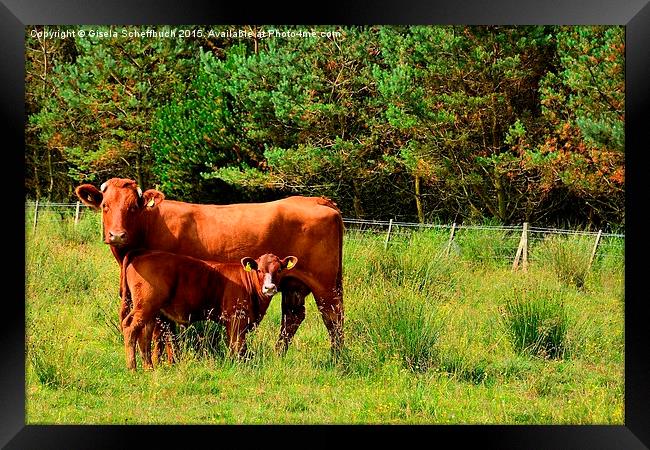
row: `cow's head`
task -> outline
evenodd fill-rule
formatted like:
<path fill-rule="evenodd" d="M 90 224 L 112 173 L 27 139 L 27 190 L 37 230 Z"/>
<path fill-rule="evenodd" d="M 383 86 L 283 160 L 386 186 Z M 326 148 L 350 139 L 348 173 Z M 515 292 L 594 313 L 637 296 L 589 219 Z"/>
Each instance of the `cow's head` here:
<path fill-rule="evenodd" d="M 156 208 L 164 199 L 164 194 L 156 190 L 150 189 L 143 193 L 134 180 L 116 178 L 112 178 L 101 185 L 99 191 L 95 186 L 88 184 L 83 184 L 77 187 L 75 191 L 80 200 L 85 204 L 97 210 L 101 209 L 103 217 L 104 237 L 104 243 L 120 247 L 131 244 L 135 245 L 139 240 L 142 228 L 142 215 Z"/>
<path fill-rule="evenodd" d="M 287 270 L 291 270 L 296 265 L 298 258 L 294 256 L 288 256 L 282 259 L 272 254 L 265 254 L 256 259 L 249 257 L 245 257 L 241 259 L 241 263 L 245 270 L 251 272 L 255 271 L 262 294 L 270 298 L 278 292 L 277 287 L 282 273 Z"/>

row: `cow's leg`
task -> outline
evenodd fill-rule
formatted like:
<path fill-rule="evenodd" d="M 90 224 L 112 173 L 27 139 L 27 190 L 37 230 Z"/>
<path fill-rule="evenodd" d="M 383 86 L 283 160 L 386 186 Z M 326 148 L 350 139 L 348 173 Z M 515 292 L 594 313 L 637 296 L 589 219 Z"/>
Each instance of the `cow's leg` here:
<path fill-rule="evenodd" d="M 138 339 L 138 344 L 140 352 L 142 359 L 144 369 L 153 369 L 151 348 L 151 344 L 152 336 L 155 325 L 155 320 L 147 323 L 139 334 Z"/>
<path fill-rule="evenodd" d="M 286 278 L 281 282 L 282 302 L 282 318 L 280 334 L 276 346 L 276 351 L 281 354 L 285 354 L 298 328 L 305 317 L 305 298 L 310 292 L 309 288 L 303 283 L 296 279 L 290 278 Z"/>
<path fill-rule="evenodd" d="M 343 307 L 342 296 L 339 289 L 327 291 L 314 291 L 314 298 L 330 337 L 332 353 L 337 356 L 343 347 Z"/>

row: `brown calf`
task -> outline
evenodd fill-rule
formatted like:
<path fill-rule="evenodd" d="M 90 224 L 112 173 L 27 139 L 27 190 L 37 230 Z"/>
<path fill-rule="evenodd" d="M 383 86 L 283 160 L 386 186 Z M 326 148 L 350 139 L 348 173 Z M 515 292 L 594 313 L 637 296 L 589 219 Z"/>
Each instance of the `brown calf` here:
<path fill-rule="evenodd" d="M 128 369 L 136 370 L 135 349 L 137 341 L 145 368 L 153 368 L 151 356 L 151 342 L 155 318 L 161 314 L 177 323 L 186 324 L 201 320 L 213 320 L 225 325 L 230 353 L 236 355 L 243 355 L 246 349 L 245 340 L 246 333 L 257 326 L 265 314 L 271 299 L 278 291 L 278 286 L 285 271 L 293 268 L 298 260 L 293 255 L 282 259 L 272 254 L 261 255 L 257 260 L 247 257 L 241 259 L 241 264 L 206 261 L 187 256 L 165 252 L 140 249 L 129 252 L 124 259 L 121 276 L 121 290 L 124 303 L 130 296 L 132 307 L 122 322 L 127 364 Z"/>

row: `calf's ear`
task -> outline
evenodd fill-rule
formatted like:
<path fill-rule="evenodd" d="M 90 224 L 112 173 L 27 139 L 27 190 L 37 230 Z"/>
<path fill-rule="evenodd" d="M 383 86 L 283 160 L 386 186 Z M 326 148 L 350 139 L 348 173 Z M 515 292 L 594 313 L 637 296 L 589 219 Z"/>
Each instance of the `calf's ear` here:
<path fill-rule="evenodd" d="M 258 269 L 258 265 L 255 259 L 254 259 L 250 257 L 245 257 L 241 259 L 241 263 L 245 270 L 247 271 L 256 270 Z"/>
<path fill-rule="evenodd" d="M 97 188 L 90 184 L 82 184 L 75 189 L 75 193 L 82 203 L 95 209 L 99 209 L 101 203 L 103 199 L 103 193 L 98 190 Z"/>
<path fill-rule="evenodd" d="M 288 270 L 291 269 L 297 264 L 298 258 L 294 256 L 288 256 L 281 260 L 281 267 Z"/>
<path fill-rule="evenodd" d="M 145 191 L 142 195 L 142 199 L 143 205 L 147 208 L 152 208 L 161 203 L 165 198 L 163 193 L 154 189 L 150 189 Z"/>

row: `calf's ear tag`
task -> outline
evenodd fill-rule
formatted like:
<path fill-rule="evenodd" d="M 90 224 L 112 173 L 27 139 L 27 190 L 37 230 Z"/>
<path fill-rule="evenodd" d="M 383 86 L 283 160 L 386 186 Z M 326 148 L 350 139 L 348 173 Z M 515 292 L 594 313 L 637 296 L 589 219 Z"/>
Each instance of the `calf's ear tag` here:
<path fill-rule="evenodd" d="M 289 269 L 293 267 L 294 265 L 294 264 L 293 260 L 290 260 L 287 264 L 287 269 Z"/>
<path fill-rule="evenodd" d="M 147 207 L 153 207 L 155 203 L 155 202 L 154 198 L 151 198 L 147 204 Z"/>
<path fill-rule="evenodd" d="M 249 272 L 252 270 L 250 264 L 250 262 L 247 262 L 245 266 L 245 270 Z"/>

